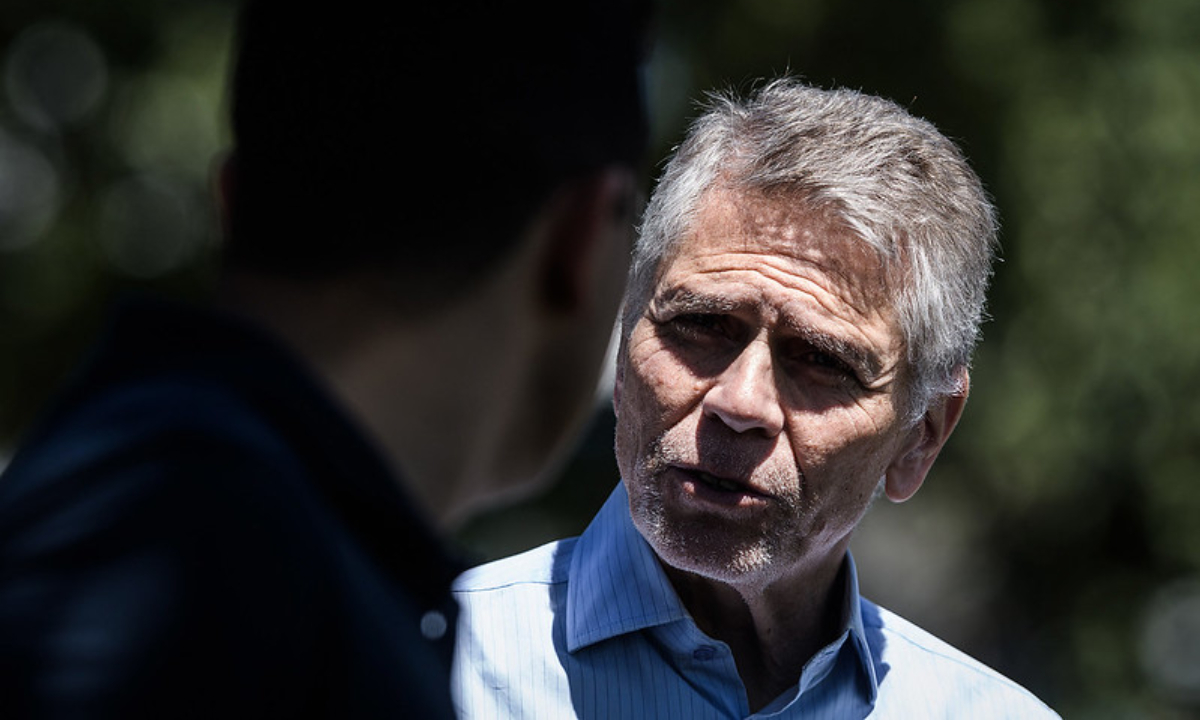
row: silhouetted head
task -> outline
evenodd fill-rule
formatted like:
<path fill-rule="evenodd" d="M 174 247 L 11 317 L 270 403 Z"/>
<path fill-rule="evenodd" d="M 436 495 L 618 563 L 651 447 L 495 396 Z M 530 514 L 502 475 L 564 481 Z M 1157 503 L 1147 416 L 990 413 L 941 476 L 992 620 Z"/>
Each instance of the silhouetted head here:
<path fill-rule="evenodd" d="M 386 267 L 402 300 L 438 302 L 469 286 L 514 248 L 521 231 L 554 187 L 610 164 L 638 165 L 647 139 L 640 69 L 646 49 L 647 7 L 639 0 L 384 3 L 353 0 L 324 4 L 252 0 L 243 12 L 232 92 L 232 117 L 236 160 L 228 211 L 227 263 L 232 267 L 295 279 L 317 279 Z"/>

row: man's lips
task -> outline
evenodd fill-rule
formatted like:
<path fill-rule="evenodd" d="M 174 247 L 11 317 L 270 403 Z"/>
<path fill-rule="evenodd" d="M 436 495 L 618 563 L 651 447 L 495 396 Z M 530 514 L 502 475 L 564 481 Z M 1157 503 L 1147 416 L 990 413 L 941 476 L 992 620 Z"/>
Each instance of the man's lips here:
<path fill-rule="evenodd" d="M 705 488 L 722 493 L 733 493 L 753 497 L 766 498 L 771 497 L 767 493 L 760 491 L 744 481 L 704 470 L 699 468 L 682 466 L 673 466 L 673 469 Z"/>

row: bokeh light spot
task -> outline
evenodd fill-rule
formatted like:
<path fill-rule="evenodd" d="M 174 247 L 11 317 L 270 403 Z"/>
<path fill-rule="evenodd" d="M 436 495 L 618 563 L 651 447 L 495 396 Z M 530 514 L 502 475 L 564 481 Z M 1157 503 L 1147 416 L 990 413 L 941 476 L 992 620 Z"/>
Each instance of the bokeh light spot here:
<path fill-rule="evenodd" d="M 1194 577 L 1177 581 L 1162 588 L 1153 596 L 1146 610 L 1140 640 L 1140 660 L 1144 671 L 1157 686 L 1184 701 L 1200 707 L 1200 578 Z"/>
<path fill-rule="evenodd" d="M 60 183 L 56 169 L 36 148 L 17 140 L 0 130 L 0 251 L 20 250 L 38 240 L 57 214 L 59 205 Z"/>
<path fill-rule="evenodd" d="M 105 94 L 108 86 L 108 70 L 104 54 L 87 33 L 73 26 L 58 22 L 43 22 L 30 27 L 18 36 L 7 53 L 5 72 L 6 90 L 16 114 L 29 125 L 43 131 L 55 131 L 84 119 L 95 109 Z"/>
<path fill-rule="evenodd" d="M 203 222 L 204 214 L 183 187 L 167 178 L 150 174 L 141 174 L 122 181 L 108 190 L 102 204 L 100 216 L 100 244 L 109 263 L 123 275 L 146 279 L 158 277 L 180 268 L 193 258 L 206 239 Z"/>

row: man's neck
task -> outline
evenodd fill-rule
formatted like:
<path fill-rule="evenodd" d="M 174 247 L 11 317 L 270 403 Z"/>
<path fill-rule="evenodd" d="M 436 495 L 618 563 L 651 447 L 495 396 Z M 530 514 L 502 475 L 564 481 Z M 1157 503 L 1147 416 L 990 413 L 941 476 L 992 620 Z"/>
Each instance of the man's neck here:
<path fill-rule="evenodd" d="M 388 461 L 427 516 L 444 527 L 452 523 L 452 516 L 496 455 L 499 420 L 495 416 L 514 404 L 506 398 L 514 392 L 513 347 L 521 347 L 519 332 L 503 303 L 477 301 L 473 296 L 426 313 L 397 313 L 350 281 L 301 286 L 260 276 L 231 283 L 222 297 L 225 306 L 268 328 L 301 356 L 344 405 Z M 496 338 L 486 335 L 493 328 Z"/>
<path fill-rule="evenodd" d="M 845 587 L 844 552 L 835 553 L 835 559 L 802 572 L 797 572 L 764 586 L 737 587 L 665 566 L 667 573 L 682 601 L 702 631 L 729 646 L 745 688 L 750 710 L 757 712 L 795 685 L 805 664 L 822 648 L 835 639 L 842 630 Z"/>

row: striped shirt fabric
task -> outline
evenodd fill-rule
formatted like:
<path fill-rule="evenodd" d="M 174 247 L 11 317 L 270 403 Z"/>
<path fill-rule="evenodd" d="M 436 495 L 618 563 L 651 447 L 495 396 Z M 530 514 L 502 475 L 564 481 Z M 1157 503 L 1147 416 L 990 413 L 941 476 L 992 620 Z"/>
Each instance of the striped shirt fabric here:
<path fill-rule="evenodd" d="M 947 718 L 1040 720 L 1059 716 L 1022 687 L 901 618 L 860 597 L 853 559 L 848 557 L 843 633 L 806 663 L 795 685 L 766 707 L 752 714 L 729 647 L 701 633 L 677 596 L 651 548 L 632 525 L 624 484 L 619 484 L 584 534 L 469 570 L 456 581 L 455 594 L 461 606 L 452 691 L 460 718 L 724 719 L 729 718 L 882 719 Z"/>

